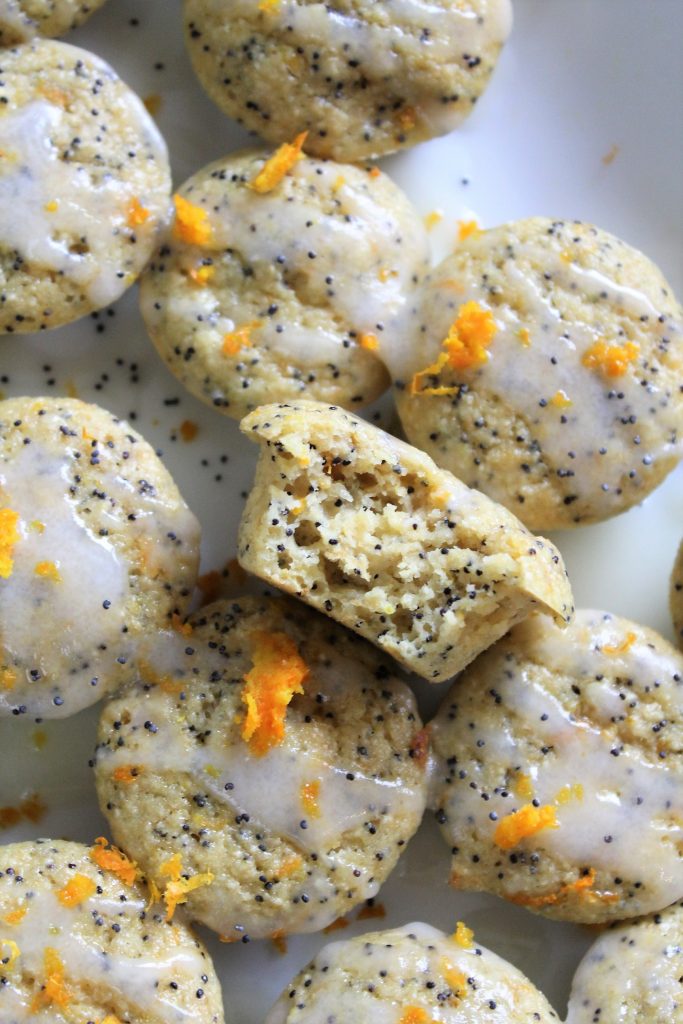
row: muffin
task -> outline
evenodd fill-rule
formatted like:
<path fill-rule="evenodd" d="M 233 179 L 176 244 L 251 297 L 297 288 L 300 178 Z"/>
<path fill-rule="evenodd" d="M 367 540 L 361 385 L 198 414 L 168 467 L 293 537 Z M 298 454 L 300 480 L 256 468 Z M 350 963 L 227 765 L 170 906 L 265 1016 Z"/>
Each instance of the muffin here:
<path fill-rule="evenodd" d="M 163 891 L 171 881 L 188 881 L 187 913 L 232 941 L 319 930 L 377 892 L 420 822 L 426 802 L 426 748 L 413 694 L 388 663 L 373 647 L 296 602 L 251 597 L 235 602 L 216 602 L 190 618 L 181 635 L 158 638 L 140 662 L 138 684 L 105 706 L 100 723 L 95 768 L 98 798 L 116 839 Z M 196 883 L 212 875 L 212 885 Z"/>
<path fill-rule="evenodd" d="M 385 0 L 345 0 L 333 6 L 308 0 L 260 0 L 184 0 L 184 13 L 187 45 L 195 71 L 210 97 L 229 115 L 273 144 L 287 141 L 298 132 L 307 131 L 306 150 L 317 156 L 352 161 L 385 154 L 449 132 L 468 115 L 486 86 L 511 27 L 510 0 L 477 0 L 398 3 Z"/>
<path fill-rule="evenodd" d="M 388 351 L 399 412 L 409 441 L 429 453 L 437 463 L 514 511 L 532 531 L 553 530 L 601 520 L 622 512 L 644 499 L 676 465 L 683 453 L 683 312 L 661 272 L 642 254 L 606 232 L 587 224 L 535 218 L 476 233 L 465 240 L 427 279 L 406 348 Z"/>
<path fill-rule="evenodd" d="M 128 678 L 137 641 L 144 634 L 170 624 L 173 616 L 184 614 L 197 577 L 199 526 L 154 450 L 128 424 L 96 406 L 70 399 L 16 398 L 0 403 L 0 713 L 65 717 L 94 702 Z"/>
<path fill-rule="evenodd" d="M 662 912 L 631 923 L 613 926 L 596 939 L 581 963 L 574 978 L 568 1009 L 567 1024 L 679 1024 L 683 1019 L 683 994 L 681 990 L 683 971 L 683 905 L 679 903 Z"/>
<path fill-rule="evenodd" d="M 165 143 L 140 100 L 102 59 L 84 50 L 58 42 L 39 39 L 0 53 L 0 150 L 4 154 L 0 171 L 0 333 L 26 333 L 64 325 L 115 301 L 136 280 L 155 247 L 158 230 L 169 214 L 170 173 Z"/>
<path fill-rule="evenodd" d="M 672 572 L 670 587 L 670 601 L 671 613 L 679 647 L 683 648 L 683 541 L 679 548 Z"/>
<path fill-rule="evenodd" d="M 547 1024 L 559 1019 L 544 997 L 520 971 L 490 951 L 475 943 L 471 931 L 460 922 L 454 935 L 449 937 L 427 924 L 413 923 L 400 928 L 366 934 L 326 945 L 311 963 L 296 976 L 268 1015 L 265 1024 L 321 1024 L 324 1020 L 338 1024 L 357 1024 L 371 1021 L 380 1024 L 428 1024 L 436 1020 L 449 1024 Z"/>
<path fill-rule="evenodd" d="M 2 978 L 0 989 L 0 1018 L 7 1024 L 27 1020 L 55 1024 L 66 1021 L 136 1024 L 141 1021 L 180 1024 L 190 1019 L 198 1024 L 223 1024 L 221 989 L 208 953 L 179 917 L 169 924 L 161 907 L 150 907 L 149 895 L 134 864 L 100 838 L 91 849 L 75 842 L 39 840 L 0 847 L 0 898 Z"/>
<path fill-rule="evenodd" d="M 85 22 L 106 0 L 37 0 L 4 0 L 0 12 L 0 46 L 8 46 L 23 42 L 37 35 L 51 37 L 59 36 Z"/>
<path fill-rule="evenodd" d="M 452 883 L 456 888 L 488 891 L 550 917 L 592 924 L 632 917 L 661 909 L 683 895 L 683 724 L 680 695 L 683 678 L 683 657 L 654 631 L 606 613 L 580 610 L 567 630 L 560 632 L 550 620 L 532 616 L 472 665 L 448 695 L 429 729 L 437 761 L 432 803 L 444 837 L 452 852 Z"/>
<path fill-rule="evenodd" d="M 286 145 L 273 154 L 258 150 L 243 151 L 212 163 L 189 179 L 179 191 L 175 221 L 142 279 L 141 308 L 150 335 L 167 366 L 192 393 L 220 411 L 237 418 L 265 402 L 306 397 L 357 408 L 377 398 L 389 384 L 389 376 L 379 356 L 383 344 L 392 345 L 405 327 L 406 312 L 417 284 L 428 268 L 429 250 L 424 224 L 402 191 L 380 171 L 301 157 L 299 145 Z"/>
<path fill-rule="evenodd" d="M 312 402 L 260 407 L 241 422 L 244 434 L 263 445 L 254 484 L 244 510 L 238 537 L 238 560 L 245 569 L 309 603 L 365 637 L 414 672 L 433 683 L 448 679 L 534 609 L 543 609 L 563 622 L 572 614 L 571 592 L 560 555 L 550 543 L 530 534 L 512 514 L 435 466 L 428 456 L 341 409 Z"/>

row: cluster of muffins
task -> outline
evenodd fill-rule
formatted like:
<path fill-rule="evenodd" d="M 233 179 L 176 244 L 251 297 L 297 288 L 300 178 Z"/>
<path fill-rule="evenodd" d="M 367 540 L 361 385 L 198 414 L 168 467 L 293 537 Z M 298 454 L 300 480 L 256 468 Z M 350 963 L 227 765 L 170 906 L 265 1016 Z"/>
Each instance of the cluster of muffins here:
<path fill-rule="evenodd" d="M 14 1 L 0 9 L 0 333 L 22 334 L 55 328 L 109 305 L 139 279 L 142 318 L 163 361 L 190 392 L 239 424 L 261 453 L 237 535 L 239 564 L 270 587 L 266 595 L 194 604 L 201 528 L 156 452 L 126 421 L 73 397 L 0 400 L 0 716 L 62 718 L 104 699 L 93 760 L 94 784 L 114 842 L 100 836 L 90 846 L 42 839 L 0 848 L 0 1020 L 111 1024 L 228 1020 L 210 957 L 189 926 L 199 921 L 229 943 L 321 931 L 379 892 L 427 811 L 435 816 L 451 855 L 453 888 L 488 892 L 550 918 L 607 927 L 574 977 L 567 1024 L 677 1020 L 681 1010 L 683 863 L 683 654 L 652 630 L 606 612 L 576 609 L 559 549 L 538 533 L 605 520 L 643 500 L 683 457 L 683 312 L 661 272 L 640 253 L 598 227 L 537 217 L 470 234 L 434 269 L 424 223 L 400 189 L 371 160 L 449 131 L 467 115 L 485 88 L 510 28 L 510 0 L 312 3 L 289 0 L 184 0 L 188 50 L 200 82 L 220 108 L 275 147 L 236 152 L 199 170 L 173 194 L 166 146 L 143 103 L 98 56 L 53 40 L 103 3 Z M 480 945 L 463 922 L 449 936 L 419 922 L 325 946 L 284 991 L 265 1024 L 515 1024 L 559 1019 L 545 998 L 517 969 Z M 395 438 L 357 415 L 390 387 L 406 440 Z M 436 716 L 423 723 L 410 678 L 448 686 Z M 671 577 L 671 617 L 683 650 L 683 544 Z"/>

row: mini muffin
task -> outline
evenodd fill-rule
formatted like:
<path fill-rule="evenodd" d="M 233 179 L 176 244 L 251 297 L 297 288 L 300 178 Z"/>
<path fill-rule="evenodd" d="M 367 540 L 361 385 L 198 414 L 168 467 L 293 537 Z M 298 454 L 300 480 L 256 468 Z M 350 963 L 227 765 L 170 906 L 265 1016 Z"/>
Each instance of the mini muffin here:
<path fill-rule="evenodd" d="M 509 507 L 533 530 L 551 530 L 601 520 L 622 512 L 647 496 L 675 466 L 683 453 L 683 313 L 667 282 L 647 257 L 604 231 L 586 224 L 535 218 L 477 233 L 466 240 L 428 277 L 409 346 L 400 354 L 388 349 L 400 416 L 408 439 L 469 484 Z"/>
<path fill-rule="evenodd" d="M 25 333 L 63 325 L 114 302 L 137 278 L 154 248 L 159 227 L 169 214 L 170 174 L 165 143 L 140 100 L 104 61 L 89 52 L 59 42 L 37 40 L 0 53 L 0 146 L 3 156 L 0 166 L 0 333 Z"/>
<path fill-rule="evenodd" d="M 301 158 L 298 146 L 285 146 L 272 155 L 256 149 L 235 154 L 207 166 L 187 181 L 176 198 L 176 220 L 142 280 L 141 309 L 152 339 L 169 368 L 196 396 L 236 419 L 264 402 L 305 396 L 356 408 L 377 398 L 390 381 L 378 352 L 381 340 L 390 346 L 404 329 L 408 305 L 417 284 L 428 268 L 429 250 L 424 223 L 397 185 L 379 171 Z"/>
<path fill-rule="evenodd" d="M 660 909 L 683 895 L 683 721 L 681 717 L 683 657 L 654 631 L 605 613 L 582 610 L 563 633 L 550 620 L 532 616 L 469 668 L 450 693 L 429 729 L 438 761 L 432 800 L 444 838 L 452 850 L 452 883 L 456 888 L 489 891 L 549 917 L 587 923 L 632 917 Z"/>
<path fill-rule="evenodd" d="M 486 86 L 511 27 L 510 0 L 446 0 L 399 2 L 393 0 L 343 0 L 333 5 L 307 0 L 184 0 L 186 40 L 195 71 L 208 94 L 225 112 L 270 142 L 282 142 L 307 129 L 306 149 L 315 155 L 342 160 L 358 160 L 385 154 L 449 132 L 468 115 Z"/>
<path fill-rule="evenodd" d="M 36 0 L 3 0 L 0 12 L 0 46 L 14 45 L 32 38 L 37 35 L 52 37 L 58 36 L 85 22 L 106 0 Z"/>
<path fill-rule="evenodd" d="M 241 423 L 245 434 L 263 446 L 254 484 L 243 514 L 238 541 L 238 558 L 242 567 L 303 600 L 367 638 L 411 670 L 433 683 L 448 679 L 534 609 L 544 610 L 564 622 L 573 611 L 571 591 L 560 555 L 550 543 L 532 535 L 509 512 L 436 467 L 429 457 L 340 408 L 302 401 L 294 405 L 269 405 L 256 410 Z"/>
<path fill-rule="evenodd" d="M 116 839 L 168 896 L 169 879 L 187 887 L 187 912 L 232 941 L 319 930 L 377 892 L 420 822 L 426 802 L 426 749 L 412 691 L 371 646 L 298 603 L 246 597 L 238 602 L 216 602 L 191 618 L 182 637 L 159 637 L 141 661 L 138 684 L 103 708 L 95 766 L 98 798 Z"/>
<path fill-rule="evenodd" d="M 204 947 L 178 918 L 169 924 L 161 907 L 150 908 L 149 893 L 139 882 L 139 871 L 125 856 L 101 839 L 91 848 L 76 843 L 43 839 L 0 847 L 0 899 L 2 978 L 0 989 L 0 1019 L 7 1024 L 32 1021 L 54 1024 L 61 1022 L 101 1022 L 107 1024 L 180 1024 L 190 1019 L 198 1024 L 221 1024 L 224 1020 L 220 987 L 211 961 Z"/>
<path fill-rule="evenodd" d="M 673 622 L 679 646 L 683 649 L 683 541 L 678 550 L 672 573 L 670 587 L 670 605 Z"/>
<path fill-rule="evenodd" d="M 267 1016 L 265 1024 L 321 1024 L 330 1020 L 337 1024 L 358 1024 L 371 1021 L 375 1024 L 426 1024 L 437 1021 L 448 1024 L 548 1024 L 559 1019 L 545 998 L 520 971 L 490 951 L 474 942 L 471 931 L 461 924 L 451 938 L 427 924 L 413 923 L 400 928 L 366 934 L 326 945 L 311 963 L 296 976 Z"/>
<path fill-rule="evenodd" d="M 18 398 L 0 402 L 0 715 L 27 713 L 47 717 L 65 717 L 92 703 L 129 677 L 130 659 L 140 635 L 164 626 L 185 610 L 197 577 L 199 526 L 153 449 L 124 421 L 95 406 L 75 400 Z"/>

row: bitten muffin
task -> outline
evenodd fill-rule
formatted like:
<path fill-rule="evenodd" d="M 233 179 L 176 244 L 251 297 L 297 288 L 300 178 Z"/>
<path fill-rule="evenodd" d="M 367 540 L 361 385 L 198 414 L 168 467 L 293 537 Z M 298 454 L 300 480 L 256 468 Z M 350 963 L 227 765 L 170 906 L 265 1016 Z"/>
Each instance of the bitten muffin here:
<path fill-rule="evenodd" d="M 678 904 L 662 912 L 628 924 L 613 926 L 598 938 L 581 962 L 573 981 L 566 1024 L 680 1024 L 683 1020 L 683 904 Z"/>
<path fill-rule="evenodd" d="M 470 113 L 486 86 L 511 27 L 510 0 L 466 0 L 462 2 L 413 0 L 409 3 L 384 0 L 342 0 L 333 5 L 312 0 L 185 0 L 184 11 L 187 44 L 195 71 L 208 94 L 225 112 L 269 141 L 280 143 L 307 129 L 306 149 L 315 155 L 343 160 L 357 160 L 382 155 L 450 131 Z"/>
<path fill-rule="evenodd" d="M 136 279 L 154 249 L 158 230 L 169 214 L 170 174 L 165 143 L 140 100 L 104 61 L 90 52 L 59 42 L 37 40 L 0 53 L 0 149 L 3 155 L 0 165 L 0 333 L 26 333 L 66 324 L 115 301 Z"/>
<path fill-rule="evenodd" d="M 128 424 L 98 407 L 70 399 L 20 398 L 0 402 L 0 715 L 27 714 L 61 718 L 76 712 L 127 680 L 139 636 L 168 624 L 174 614 L 184 613 L 197 577 L 199 526 L 155 452 Z"/>
<path fill-rule="evenodd" d="M 173 880 L 187 887 L 187 913 L 233 941 L 319 930 L 377 892 L 420 822 L 426 802 L 426 747 L 414 697 L 386 660 L 368 644 L 294 601 L 246 598 L 238 602 L 217 602 L 190 618 L 185 637 L 161 637 L 142 661 L 137 685 L 104 707 L 100 725 L 95 769 L 99 801 L 116 839 L 163 891 Z"/>
<path fill-rule="evenodd" d="M 36 0 L 3 0 L 0 11 L 0 46 L 14 45 L 32 38 L 37 35 L 51 37 L 59 36 L 85 22 L 106 0 Z"/>
<path fill-rule="evenodd" d="M 471 931 L 461 924 L 450 938 L 427 924 L 413 923 L 400 928 L 366 934 L 326 945 L 311 963 L 296 976 L 267 1016 L 265 1024 L 318 1024 L 329 1021 L 339 1024 L 427 1024 L 436 1020 L 449 1024 L 547 1024 L 559 1019 L 545 998 L 519 970 L 474 941 Z"/>
<path fill-rule="evenodd" d="M 632 917 L 660 909 L 683 895 L 683 724 L 681 717 L 683 657 L 654 631 L 605 613 L 581 610 L 564 633 L 546 618 L 531 617 L 469 668 L 448 696 L 429 729 L 437 760 L 432 802 L 442 833 L 452 852 L 452 883 L 456 888 L 488 891 L 550 917 L 589 923 Z"/>
<path fill-rule="evenodd" d="M 590 225 L 535 218 L 480 232 L 465 240 L 427 279 L 409 345 L 397 359 L 397 348 L 386 352 L 395 379 L 397 405 L 408 439 L 470 485 L 508 506 L 533 530 L 551 530 L 601 520 L 624 511 L 650 494 L 683 456 L 683 311 L 659 270 L 645 256 L 608 233 Z"/>
<path fill-rule="evenodd" d="M 531 535 L 509 512 L 436 467 L 429 457 L 340 408 L 309 402 L 261 407 L 244 419 L 241 426 L 245 434 L 262 445 L 255 481 L 243 513 L 238 540 L 238 559 L 245 569 L 303 600 L 364 636 L 411 670 L 434 683 L 448 679 L 534 609 L 545 610 L 563 622 L 572 614 L 570 587 L 560 555 L 549 542 Z"/>
<path fill-rule="evenodd" d="M 683 541 L 679 548 L 672 572 L 670 587 L 670 605 L 673 622 L 679 646 L 683 649 Z"/>
<path fill-rule="evenodd" d="M 259 150 L 245 151 L 212 163 L 189 179 L 176 197 L 176 220 L 142 279 L 141 308 L 150 336 L 170 369 L 196 396 L 236 419 L 264 402 L 305 396 L 357 408 L 379 397 L 390 381 L 380 357 L 380 346 L 394 344 L 405 326 L 407 311 L 417 285 L 429 267 L 429 250 L 425 226 L 404 193 L 379 171 L 301 157 L 298 145 L 286 145 L 273 154 Z"/>
<path fill-rule="evenodd" d="M 109 1024 L 182 1024 L 190 1019 L 198 1024 L 223 1024 L 221 989 L 207 951 L 179 918 L 169 924 L 161 906 L 150 907 L 150 898 L 133 863 L 101 839 L 91 848 L 76 843 L 43 839 L 0 847 L 0 949 L 2 981 L 0 988 L 0 1018 L 6 1024 L 80 1022 Z"/>

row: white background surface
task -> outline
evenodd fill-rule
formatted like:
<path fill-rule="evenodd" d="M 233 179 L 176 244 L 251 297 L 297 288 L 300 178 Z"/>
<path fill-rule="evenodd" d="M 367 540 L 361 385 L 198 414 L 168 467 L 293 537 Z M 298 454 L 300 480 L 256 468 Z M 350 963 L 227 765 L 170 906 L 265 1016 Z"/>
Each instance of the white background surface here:
<path fill-rule="evenodd" d="M 445 217 L 432 234 L 436 256 L 445 254 L 454 241 L 457 218 L 475 217 L 485 226 L 534 214 L 590 220 L 643 250 L 659 264 L 680 298 L 683 294 L 683 0 L 515 0 L 515 29 L 488 92 L 462 130 L 382 163 L 424 213 L 440 208 Z M 235 553 L 236 527 L 257 452 L 239 436 L 237 425 L 186 395 L 160 362 L 145 334 L 133 290 L 108 313 L 42 336 L 0 338 L 0 389 L 5 395 L 65 393 L 67 388 L 124 416 L 135 414 L 134 425 L 163 452 L 166 462 L 204 527 L 203 571 L 220 567 Z M 157 120 L 170 145 L 175 183 L 245 141 L 248 137 L 211 105 L 194 79 L 182 43 L 179 0 L 113 0 L 69 40 L 103 55 L 143 97 L 158 93 L 163 103 Z M 385 922 L 358 922 L 333 938 L 421 918 L 449 931 L 461 917 L 475 930 L 476 938 L 527 971 L 563 1016 L 572 973 L 592 931 L 553 923 L 489 897 L 448 890 L 448 852 L 428 819 L 378 898 L 388 909 Z M 608 523 L 554 536 L 568 564 L 578 605 L 598 607 L 629 616 L 672 636 L 667 606 L 668 577 L 677 544 L 683 533 L 683 466 L 644 505 Z M 43 821 L 0 833 L 2 843 L 41 835 L 90 841 L 107 829 L 97 809 L 88 762 L 93 747 L 97 708 L 66 721 L 41 725 L 47 741 L 41 751 L 35 747 L 35 722 L 0 721 L 0 806 L 11 804 L 27 793 L 38 792 L 49 807 Z M 282 987 L 322 944 L 322 936 L 291 938 L 286 957 L 266 942 L 226 947 L 208 940 L 223 982 L 227 1022 L 259 1024 Z M 201 428 L 192 444 L 173 437 L 185 418 Z M 424 711 L 433 708 L 444 690 L 421 687 Z M 382 423 L 392 421 L 385 401 Z M 618 146 L 611 164 L 602 159 Z"/>

